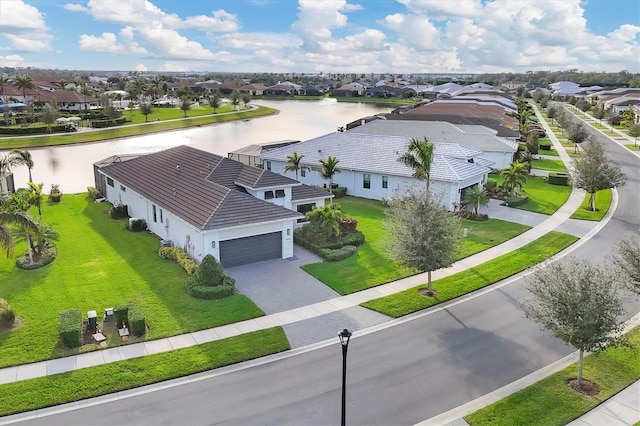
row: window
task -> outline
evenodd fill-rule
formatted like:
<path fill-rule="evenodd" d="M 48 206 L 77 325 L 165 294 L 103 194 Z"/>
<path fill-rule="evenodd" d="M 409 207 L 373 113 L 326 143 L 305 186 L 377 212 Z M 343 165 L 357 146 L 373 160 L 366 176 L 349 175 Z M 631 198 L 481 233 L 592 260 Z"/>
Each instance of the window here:
<path fill-rule="evenodd" d="M 107 177 L 107 184 L 112 187 L 114 187 L 114 182 L 112 178 Z"/>
<path fill-rule="evenodd" d="M 387 189 L 388 187 L 388 176 L 382 176 L 382 188 Z"/>
<path fill-rule="evenodd" d="M 120 189 L 122 192 L 126 192 L 126 187 L 125 187 L 122 185 L 120 185 Z"/>
<path fill-rule="evenodd" d="M 363 174 L 363 188 L 369 189 L 371 186 L 371 175 L 369 174 Z"/>
<path fill-rule="evenodd" d="M 285 196 L 285 191 L 282 189 L 280 189 L 275 191 L 275 197 L 278 198 L 284 198 Z"/>
<path fill-rule="evenodd" d="M 160 221 L 162 224 L 163 220 L 163 211 L 160 207 L 159 211 L 160 213 Z"/>
<path fill-rule="evenodd" d="M 153 205 L 152 208 L 153 219 L 154 223 L 157 223 L 157 209 L 155 205 Z"/>
<path fill-rule="evenodd" d="M 272 199 L 274 198 L 274 194 L 273 191 L 265 191 L 264 198 L 266 200 Z"/>
<path fill-rule="evenodd" d="M 271 161 L 267 161 L 265 162 L 266 168 L 266 170 L 271 171 Z"/>
<path fill-rule="evenodd" d="M 300 170 L 300 176 L 302 177 L 306 177 L 306 168 L 305 170 L 304 168 Z"/>

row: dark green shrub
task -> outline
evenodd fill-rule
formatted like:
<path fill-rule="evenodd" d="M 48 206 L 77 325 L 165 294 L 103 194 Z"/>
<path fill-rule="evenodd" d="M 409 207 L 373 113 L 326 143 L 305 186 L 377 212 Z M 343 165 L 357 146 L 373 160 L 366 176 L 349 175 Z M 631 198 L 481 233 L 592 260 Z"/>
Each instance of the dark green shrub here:
<path fill-rule="evenodd" d="M 133 304 L 129 306 L 128 313 L 128 317 L 129 329 L 132 334 L 136 336 L 143 336 L 146 332 L 146 325 L 145 316 L 142 309 L 138 306 Z"/>
<path fill-rule="evenodd" d="M 159 249 L 159 256 L 164 259 L 166 260 L 177 261 L 177 256 L 176 247 L 163 247 Z"/>
<path fill-rule="evenodd" d="M 356 251 L 356 247 L 351 245 L 346 245 L 341 248 L 337 249 L 328 249 L 324 248 L 320 249 L 321 256 L 327 261 L 338 261 L 343 260 L 353 255 Z"/>
<path fill-rule="evenodd" d="M 126 205 L 114 205 L 109 212 L 111 218 L 114 219 L 119 219 L 128 217 L 128 206 Z"/>
<path fill-rule="evenodd" d="M 136 219 L 130 221 L 128 228 L 130 231 L 137 232 L 146 231 L 147 229 L 147 223 L 145 219 Z"/>
<path fill-rule="evenodd" d="M 488 180 L 484 186 L 485 189 L 489 189 L 497 187 L 497 182 L 495 181 L 489 180 L 489 182 Z"/>
<path fill-rule="evenodd" d="M 517 207 L 524 204 L 529 200 L 528 196 L 523 196 L 525 197 L 510 197 L 506 199 L 506 204 L 510 207 Z"/>
<path fill-rule="evenodd" d="M 540 141 L 539 144 L 539 150 L 544 150 L 548 151 L 551 150 L 552 146 L 552 143 L 549 141 Z"/>
<path fill-rule="evenodd" d="M 97 188 L 93 187 L 87 187 L 88 195 L 91 199 L 96 200 L 96 199 L 101 197 L 101 193 L 100 192 Z"/>
<path fill-rule="evenodd" d="M 565 172 L 550 172 L 547 179 L 548 183 L 555 185 L 566 186 L 570 185 L 569 184 L 569 174 Z"/>
<path fill-rule="evenodd" d="M 16 315 L 13 309 L 5 299 L 0 298 L 0 322 L 4 322 L 10 325 L 14 323 Z"/>
<path fill-rule="evenodd" d="M 350 233 L 356 230 L 357 224 L 357 220 L 353 218 L 341 218 L 340 221 L 340 233 L 341 235 L 345 235 Z"/>
<path fill-rule="evenodd" d="M 11 135 L 23 135 L 46 134 L 47 130 L 46 124 L 42 126 L 32 127 L 0 127 L 0 134 Z M 51 129 L 53 133 L 64 132 L 65 128 L 65 125 L 52 125 Z"/>
<path fill-rule="evenodd" d="M 221 299 L 235 294 L 235 281 L 232 277 L 225 276 L 223 280 L 223 284 L 215 286 L 209 286 L 199 285 L 193 276 L 187 278 L 186 284 L 187 292 L 190 296 L 201 299 L 212 300 Z"/>
<path fill-rule="evenodd" d="M 334 195 L 335 198 L 339 198 L 343 197 L 347 195 L 347 188 L 345 187 L 335 187 L 337 188 L 333 188 L 332 191 Z"/>
<path fill-rule="evenodd" d="M 194 277 L 200 285 L 213 286 L 222 285 L 225 274 L 222 266 L 214 256 L 207 254 L 198 266 Z"/>
<path fill-rule="evenodd" d="M 124 124 L 127 120 L 126 117 L 122 116 L 114 120 L 110 119 L 98 120 L 92 120 L 91 123 L 91 127 L 94 128 L 105 128 Z M 115 120 L 115 125 L 114 123 Z"/>
<path fill-rule="evenodd" d="M 30 262 L 28 254 L 21 256 L 16 259 L 16 266 L 21 269 L 26 270 L 33 270 L 38 269 L 47 265 L 51 263 L 56 259 L 57 255 L 57 250 L 54 245 L 50 245 L 42 256 L 38 261 L 32 263 Z"/>
<path fill-rule="evenodd" d="M 343 245 L 359 246 L 363 244 L 365 240 L 365 237 L 363 233 L 359 231 L 355 230 L 348 234 L 343 237 L 342 242 Z"/>
<path fill-rule="evenodd" d="M 59 316 L 59 328 L 58 326 L 60 341 L 67 348 L 77 347 L 81 346 L 82 324 L 82 314 L 80 309 L 69 309 L 61 312 Z"/>
<path fill-rule="evenodd" d="M 116 305 L 113 309 L 114 317 L 118 326 L 125 322 L 128 322 L 128 318 L 129 306 L 127 305 Z"/>

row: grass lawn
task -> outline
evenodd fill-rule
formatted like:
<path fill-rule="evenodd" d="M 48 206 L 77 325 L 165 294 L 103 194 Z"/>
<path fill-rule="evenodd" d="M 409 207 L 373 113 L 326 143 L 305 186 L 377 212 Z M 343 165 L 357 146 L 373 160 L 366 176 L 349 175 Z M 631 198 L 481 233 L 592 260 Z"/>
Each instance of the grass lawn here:
<path fill-rule="evenodd" d="M 358 220 L 358 229 L 365 234 L 365 244 L 358 248 L 356 254 L 342 261 L 336 262 L 323 262 L 304 265 L 304 270 L 341 294 L 348 294 L 415 274 L 417 270 L 404 267 L 392 259 L 388 249 L 384 246 L 387 239 L 387 230 L 381 225 L 385 217 L 383 204 L 379 201 L 353 197 L 345 197 L 337 200 L 345 214 Z M 530 228 L 528 226 L 491 219 L 485 222 L 463 221 L 463 227 L 469 228 L 469 232 L 459 257 L 462 258 L 494 246 L 516 236 Z"/>
<path fill-rule="evenodd" d="M 79 308 L 85 317 L 88 310 L 97 310 L 99 315 L 106 308 L 119 304 L 134 303 L 140 306 L 144 312 L 149 329 L 146 338 L 155 339 L 239 321 L 263 315 L 262 311 L 247 297 L 238 294 L 218 301 L 198 300 L 187 295 L 184 282 L 187 274 L 177 265 L 166 261 L 158 257 L 159 240 L 149 233 L 133 233 L 125 230 L 126 220 L 112 220 L 106 214 L 110 204 L 91 202 L 83 195 L 63 195 L 62 203 L 45 203 L 42 210 L 44 222 L 51 223 L 60 236 L 57 245 L 59 256 L 51 265 L 32 271 L 18 270 L 13 260 L 0 255 L 0 297 L 7 299 L 22 322 L 19 327 L 0 333 L 0 367 L 48 359 L 97 349 L 97 345 L 86 345 L 80 348 L 66 350 L 58 346 L 58 315 L 64 309 Z M 15 252 L 22 255 L 26 247 L 22 244 Z M 111 340 L 110 344 L 122 343 Z"/>
<path fill-rule="evenodd" d="M 550 150 L 539 150 L 538 155 L 543 155 L 550 156 L 559 157 L 559 153 L 554 149 L 553 148 Z"/>
<path fill-rule="evenodd" d="M 148 115 L 147 122 L 152 122 L 158 120 L 163 121 L 167 120 L 180 119 L 184 118 L 184 111 L 179 108 L 174 107 L 170 108 L 158 108 L 154 107 L 152 113 Z M 145 123 L 145 116 L 137 109 L 131 110 L 123 111 L 123 116 L 127 118 L 127 122 L 125 125 Z M 213 109 L 208 105 L 202 106 L 192 106 L 187 112 L 187 117 L 197 117 L 214 114 Z M 222 104 L 218 109 L 217 107 L 215 114 L 234 112 L 234 107 L 230 104 Z"/>
<path fill-rule="evenodd" d="M 98 396 L 159 382 L 245 361 L 288 350 L 289 344 L 282 328 L 276 327 L 182 349 L 54 375 L 12 383 L 0 385 L 0 417 L 3 416 Z"/>
<path fill-rule="evenodd" d="M 551 215 L 561 207 L 570 196 L 571 190 L 571 186 L 565 186 L 553 185 L 543 181 L 543 177 L 533 177 L 529 176 L 523 186 L 523 188 L 529 197 L 529 200 L 524 204 L 514 208 Z M 499 186 L 503 180 L 499 175 L 493 174 L 488 179 L 496 181 Z"/>
<path fill-rule="evenodd" d="M 624 146 L 633 151 L 640 151 L 640 145 L 636 144 L 624 144 L 626 145 Z"/>
<path fill-rule="evenodd" d="M 255 109 L 226 114 L 206 115 L 184 118 L 173 121 L 150 122 L 146 124 L 134 125 L 126 125 L 104 129 L 82 132 L 58 134 L 43 136 L 24 136 L 20 137 L 6 136 L 0 136 L 0 150 L 19 148 L 29 148 L 45 146 L 63 145 L 98 141 L 181 129 L 190 127 L 199 126 L 274 114 L 277 110 L 267 107 L 260 107 Z"/>
<path fill-rule="evenodd" d="M 594 396 L 588 396 L 573 390 L 566 385 L 564 381 L 577 377 L 577 363 L 509 396 L 504 399 L 468 415 L 464 419 L 472 426 L 490 425 L 495 426 L 519 425 L 562 426 L 584 414 L 640 378 L 640 328 L 637 327 L 627 334 L 631 347 L 611 347 L 598 354 L 593 354 L 585 357 L 584 378 L 596 382 L 600 388 L 600 392 Z"/>
<path fill-rule="evenodd" d="M 596 221 L 600 221 L 608 211 L 612 200 L 612 193 L 611 189 L 597 191 L 595 195 L 596 207 L 597 210 L 595 212 L 588 210 L 588 204 L 590 195 L 586 194 L 584 199 L 581 205 L 571 217 L 573 219 L 578 219 Z"/>
<path fill-rule="evenodd" d="M 555 231 L 553 231 L 515 251 L 496 258 L 478 266 L 432 282 L 433 289 L 438 293 L 436 297 L 426 297 L 420 294 L 419 289 L 424 288 L 425 284 L 394 294 L 363 303 L 362 306 L 395 318 L 403 316 L 441 303 L 471 292 L 509 277 L 541 262 L 577 241 L 577 237 Z"/>
<path fill-rule="evenodd" d="M 540 170 L 557 171 L 566 171 L 566 167 L 562 160 L 540 159 L 536 159 L 531 162 L 532 168 Z"/>

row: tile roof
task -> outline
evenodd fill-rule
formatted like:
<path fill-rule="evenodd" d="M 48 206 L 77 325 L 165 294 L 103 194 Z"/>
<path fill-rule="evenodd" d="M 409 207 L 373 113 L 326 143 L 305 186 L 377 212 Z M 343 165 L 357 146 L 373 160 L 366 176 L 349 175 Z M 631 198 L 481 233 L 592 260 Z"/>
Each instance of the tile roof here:
<path fill-rule="evenodd" d="M 107 175 L 201 230 L 216 229 L 282 219 L 302 217 L 299 213 L 254 197 L 239 190 L 234 182 L 238 180 L 250 182 L 252 176 L 260 176 L 252 182 L 259 185 L 261 180 L 271 183 L 282 182 L 283 186 L 291 185 L 291 179 L 266 171 L 247 166 L 214 154 L 183 145 L 143 156 L 122 162 L 115 162 L 100 169 Z M 253 174 L 245 169 L 255 169 L 259 174 Z M 250 178 L 238 177 L 242 174 Z"/>
<path fill-rule="evenodd" d="M 407 118 L 437 120 L 437 118 L 426 118 L 429 117 L 434 117 L 438 115 L 455 117 L 456 120 L 467 120 L 473 118 L 481 118 L 494 120 L 499 123 L 504 127 L 518 129 L 518 119 L 505 114 L 504 108 L 498 105 L 485 104 L 476 102 L 464 102 L 448 100 L 438 100 L 415 108 L 403 115 Z M 449 121 L 451 120 L 442 118 L 440 121 Z M 459 121 L 452 121 L 451 122 L 456 123 Z"/>
<path fill-rule="evenodd" d="M 455 125 L 449 122 L 439 121 L 374 120 L 349 130 L 349 132 L 354 132 L 381 135 L 391 135 L 419 139 L 428 138 L 431 143 L 457 143 L 480 151 L 503 152 L 516 152 L 518 146 L 517 142 L 498 137 L 492 130 L 483 126 Z"/>
<path fill-rule="evenodd" d="M 292 187 L 292 201 L 313 200 L 322 197 L 333 197 L 334 195 L 329 193 L 325 190 L 324 190 L 307 185 L 301 185 Z"/>
<path fill-rule="evenodd" d="M 306 166 L 319 167 L 319 161 L 326 159 L 329 155 L 338 158 L 338 169 L 359 171 L 398 176 L 412 176 L 413 170 L 409 167 L 399 162 L 399 158 L 406 150 L 411 137 L 359 133 L 351 132 L 336 132 L 263 154 L 261 158 L 287 162 L 287 157 L 295 151 L 300 155 L 304 155 L 302 162 Z M 456 150 L 462 152 L 469 148 L 454 148 L 449 145 L 439 149 L 438 144 L 434 144 L 436 149 L 432 166 L 431 179 L 442 181 L 456 181 L 475 176 L 485 175 L 489 170 L 485 167 L 469 162 L 465 159 L 450 157 L 439 154 L 440 150 Z"/>

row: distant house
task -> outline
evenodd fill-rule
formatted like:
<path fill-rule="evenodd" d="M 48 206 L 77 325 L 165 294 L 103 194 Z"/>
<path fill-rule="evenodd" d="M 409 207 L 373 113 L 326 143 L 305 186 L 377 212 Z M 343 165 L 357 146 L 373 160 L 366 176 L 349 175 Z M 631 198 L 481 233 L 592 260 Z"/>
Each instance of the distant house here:
<path fill-rule="evenodd" d="M 294 86 L 283 84 L 275 84 L 277 85 L 270 86 L 264 89 L 264 95 L 277 96 L 293 95 L 297 94 L 297 90 Z"/>
<path fill-rule="evenodd" d="M 265 90 L 268 87 L 260 83 L 251 83 L 253 84 L 249 84 L 239 87 L 238 90 L 241 93 L 246 93 L 252 96 L 259 96 L 263 95 Z"/>
<path fill-rule="evenodd" d="M 340 87 L 341 88 L 334 89 L 331 93 L 331 97 L 352 97 L 363 96 L 365 89 L 362 85 L 348 84 Z"/>
<path fill-rule="evenodd" d="M 286 176 L 291 176 L 293 172 L 284 172 L 288 157 L 295 152 L 303 157 L 302 161 L 303 169 L 300 173 L 300 181 L 310 185 L 327 187 L 328 183 L 320 174 L 320 161 L 332 156 L 338 159 L 338 172 L 333 179 L 334 183 L 347 188 L 347 193 L 354 196 L 379 200 L 392 198 L 399 195 L 404 188 L 425 183 L 414 178 L 412 169 L 398 161 L 399 157 L 406 152 L 410 138 L 401 136 L 377 135 L 352 132 L 336 132 L 262 154 L 263 162 L 270 162 L 271 170 Z M 435 144 L 435 152 L 431 174 L 431 191 L 443 194 L 443 206 L 451 209 L 454 203 L 459 203 L 466 189 L 485 184 L 490 169 L 482 164 L 490 163 L 476 157 L 481 152 L 458 144 Z"/>
<path fill-rule="evenodd" d="M 282 140 L 284 141 L 279 141 L 260 144 L 253 144 L 228 153 L 228 158 L 250 166 L 263 168 L 263 162 L 261 158 L 261 155 L 269 151 L 300 142 L 297 140 Z"/>
<path fill-rule="evenodd" d="M 301 90 L 301 94 L 308 96 L 322 96 L 325 94 L 324 90 L 323 90 L 317 86 L 313 85 L 305 85 Z"/>
<path fill-rule="evenodd" d="M 371 97 L 388 98 L 392 97 L 395 98 L 402 98 L 406 92 L 411 92 L 416 93 L 411 89 L 401 87 L 386 85 L 380 85 L 382 86 L 377 86 L 365 90 L 365 96 Z"/>
<path fill-rule="evenodd" d="M 76 112 L 89 110 L 93 107 L 97 107 L 100 103 L 98 99 L 94 97 L 84 95 L 74 90 L 61 90 L 57 91 L 52 91 L 40 92 L 33 101 L 41 103 L 43 107 L 49 105 L 56 104 L 60 111 Z"/>
<path fill-rule="evenodd" d="M 149 229 L 165 243 L 184 248 L 192 258 L 198 261 L 208 254 L 214 255 L 226 267 L 266 260 L 293 257 L 293 231 L 304 212 L 315 206 L 322 206 L 331 195 L 325 191 L 307 186 L 287 177 L 187 146 L 180 146 L 142 156 L 112 157 L 95 164 L 96 186 L 110 203 L 127 205 L 130 217 L 145 219 Z"/>
<path fill-rule="evenodd" d="M 15 186 L 13 174 L 9 172 L 10 173 L 4 174 L 0 174 L 0 197 L 7 196 L 15 192 Z"/>

